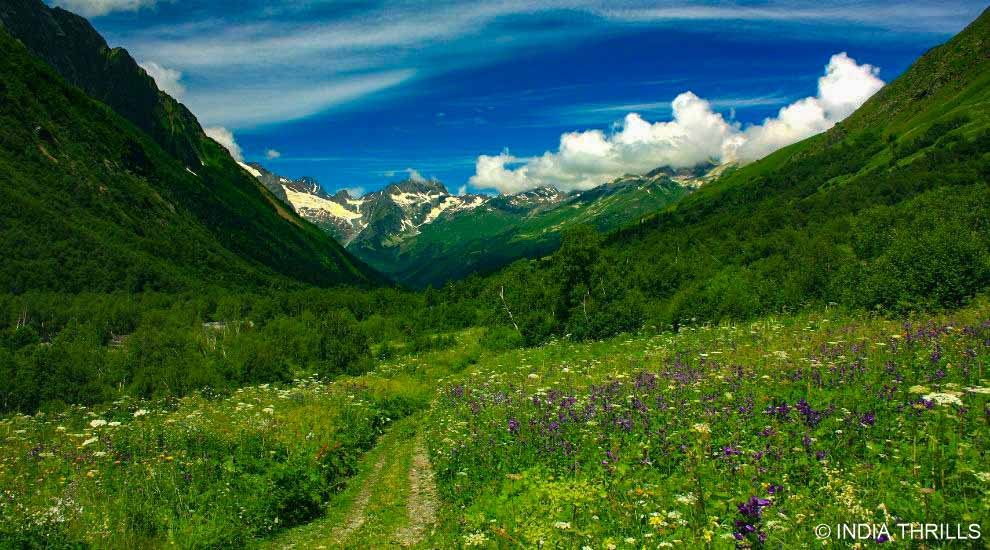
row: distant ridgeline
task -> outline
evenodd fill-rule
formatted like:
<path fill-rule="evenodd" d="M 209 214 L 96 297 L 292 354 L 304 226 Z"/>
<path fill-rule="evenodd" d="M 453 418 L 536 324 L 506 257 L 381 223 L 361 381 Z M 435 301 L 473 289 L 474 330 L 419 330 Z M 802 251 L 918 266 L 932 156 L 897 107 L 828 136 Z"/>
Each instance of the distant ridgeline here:
<path fill-rule="evenodd" d="M 62 291 L 169 290 L 198 287 L 207 284 L 224 286 L 375 285 L 385 280 L 272 195 L 239 167 L 226 150 L 205 135 L 196 119 L 185 107 L 164 93 L 124 49 L 110 47 L 85 19 L 37 0 L 0 0 L 0 283 L 0 291 L 18 293 L 33 289 Z"/>
<path fill-rule="evenodd" d="M 246 169 L 260 179 L 271 192 L 293 207 L 299 214 L 330 233 L 358 257 L 399 282 L 412 287 L 438 286 L 474 273 L 493 271 L 521 258 L 539 258 L 559 247 L 561 231 L 586 223 L 603 232 L 618 229 L 681 198 L 693 189 L 725 172 L 730 165 L 706 164 L 687 170 L 658 169 L 642 176 L 625 176 L 583 192 L 564 193 L 551 187 L 539 188 L 510 195 L 452 195 L 441 182 L 408 179 L 360 197 L 352 197 L 345 189 L 331 196 L 310 178 L 291 180 L 272 173 L 258 164 L 245 165 Z"/>
<path fill-rule="evenodd" d="M 959 306 L 990 284 L 990 27 L 990 14 L 986 12 L 949 42 L 926 53 L 907 72 L 881 90 L 848 119 L 827 132 L 788 147 L 703 186 L 657 214 L 602 239 L 592 231 L 565 233 L 561 248 L 549 259 L 519 262 L 492 276 L 465 281 L 450 291 L 451 296 L 485 296 L 498 323 L 517 328 L 533 343 L 554 333 L 593 338 L 643 326 L 728 318 L 750 318 L 761 313 L 830 302 L 888 311 Z"/>

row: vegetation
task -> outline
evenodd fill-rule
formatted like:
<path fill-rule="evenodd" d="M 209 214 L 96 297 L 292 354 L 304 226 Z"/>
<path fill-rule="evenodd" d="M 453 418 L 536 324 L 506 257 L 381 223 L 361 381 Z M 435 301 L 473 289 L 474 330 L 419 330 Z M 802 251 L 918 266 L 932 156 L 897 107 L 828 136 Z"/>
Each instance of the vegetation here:
<path fill-rule="evenodd" d="M 990 310 L 986 302 L 947 317 L 892 321 L 879 316 L 822 311 L 736 323 L 688 326 L 654 336 L 625 336 L 589 345 L 562 341 L 489 358 L 444 381 L 432 413 L 429 437 L 442 507 L 434 546 L 579 548 L 704 547 L 804 547 L 816 539 L 815 526 L 860 523 L 889 525 L 891 538 L 906 543 L 896 523 L 925 522 L 986 526 L 990 516 L 990 386 L 986 377 L 990 351 Z M 981 548 L 981 540 L 954 542 Z"/>
<path fill-rule="evenodd" d="M 204 391 L 184 398 L 153 401 L 122 399 L 101 407 L 75 406 L 56 414 L 10 417 L 0 421 L 0 482 L 4 489 L 0 504 L 0 547 L 11 548 L 96 546 L 122 548 L 145 548 L 173 545 L 198 548 L 241 547 L 251 541 L 321 516 L 324 504 L 354 471 L 360 454 L 372 446 L 385 426 L 425 405 L 426 389 L 409 380 L 385 380 L 374 375 L 325 384 L 315 379 L 301 379 L 278 387 L 266 385 L 242 388 L 228 398 L 218 398 Z"/>
<path fill-rule="evenodd" d="M 476 277 L 448 288 L 448 296 L 485 296 L 492 323 L 517 329 L 529 344 L 540 343 L 553 335 L 597 338 L 645 325 L 675 328 L 693 320 L 748 319 L 764 314 L 835 303 L 899 314 L 909 311 L 959 307 L 990 282 L 990 117 L 984 106 L 990 98 L 990 44 L 985 39 L 990 18 L 986 13 L 951 42 L 934 50 L 833 130 L 784 149 L 706 185 L 657 214 L 602 239 L 586 229 L 572 232 L 552 258 L 519 262 L 489 277 Z M 966 69 L 949 75 L 932 72 L 961 66 Z"/>
<path fill-rule="evenodd" d="M 449 281 L 461 279 L 472 274 L 485 274 L 499 269 L 520 258 L 538 258 L 551 253 L 559 247 L 562 233 L 579 225 L 589 225 L 601 232 L 613 231 L 647 214 L 652 213 L 678 200 L 688 193 L 688 189 L 664 175 L 653 177 L 627 176 L 616 181 L 569 197 L 554 206 L 540 205 L 514 206 L 511 197 L 499 197 L 482 206 L 469 211 L 441 216 L 438 220 L 420 227 L 417 234 L 386 246 L 360 242 L 350 244 L 349 250 L 398 282 L 412 288 L 441 287 Z"/>
<path fill-rule="evenodd" d="M 561 547 L 792 547 L 814 540 L 817 524 L 926 522 L 985 527 L 990 519 L 990 301 L 990 153 L 988 13 L 948 44 L 929 53 L 842 125 L 726 175 L 638 223 L 606 236 L 589 225 L 571 224 L 553 255 L 418 293 L 378 286 L 383 280 L 277 202 L 211 141 L 194 141 L 202 165 L 190 167 L 160 134 L 106 107 L 67 82 L 0 29 L 0 414 L 0 547 L 239 547 L 258 543 Z M 896 530 L 875 539 L 906 539 Z"/>
<path fill-rule="evenodd" d="M 69 84 L 0 27 L 0 189 L 0 292 L 22 293 L 28 290 L 77 291 L 172 291 L 216 285 L 224 288 L 348 284 L 373 286 L 384 279 L 352 257 L 328 236 L 284 207 L 253 178 L 241 170 L 223 147 L 205 137 L 197 124 L 187 138 L 198 142 L 198 156 L 194 163 L 175 156 L 136 126 Z M 48 10 L 41 2 L 31 0 L 37 9 Z M 157 95 L 150 78 L 143 76 Z"/>

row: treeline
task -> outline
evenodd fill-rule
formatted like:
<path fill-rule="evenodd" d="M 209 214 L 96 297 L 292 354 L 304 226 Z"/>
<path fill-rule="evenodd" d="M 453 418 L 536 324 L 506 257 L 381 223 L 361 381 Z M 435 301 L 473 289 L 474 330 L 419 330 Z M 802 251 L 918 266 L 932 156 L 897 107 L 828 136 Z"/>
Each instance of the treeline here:
<path fill-rule="evenodd" d="M 147 397 L 177 396 L 201 389 L 221 393 L 242 385 L 286 381 L 312 373 L 327 377 L 369 371 L 376 356 L 412 352 L 450 344 L 449 340 L 436 335 L 477 322 L 473 304 L 428 303 L 427 296 L 387 288 L 369 291 L 352 289 L 316 289 L 265 294 L 248 294 L 212 289 L 190 294 L 65 294 L 35 293 L 0 296 L 0 397 L 0 412 L 56 409 L 70 403 L 89 404 L 106 402 L 125 394 Z"/>

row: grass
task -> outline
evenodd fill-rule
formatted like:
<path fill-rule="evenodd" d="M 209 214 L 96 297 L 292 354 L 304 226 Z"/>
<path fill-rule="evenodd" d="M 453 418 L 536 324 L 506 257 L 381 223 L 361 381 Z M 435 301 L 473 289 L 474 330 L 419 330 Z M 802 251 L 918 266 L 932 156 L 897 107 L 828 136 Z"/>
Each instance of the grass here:
<path fill-rule="evenodd" d="M 164 402 L 120 401 L 103 408 L 76 407 L 58 415 L 15 416 L 0 421 L 0 486 L 4 487 L 0 513 L 0 546 L 72 546 L 86 543 L 100 547 L 127 548 L 175 545 L 186 547 L 240 546 L 323 515 L 325 504 L 355 470 L 359 458 L 393 420 L 409 414 L 426 404 L 424 389 L 413 381 L 385 379 L 372 375 L 330 383 L 302 379 L 287 387 L 264 386 L 243 388 L 228 398 L 214 398 L 203 394 Z"/>
<path fill-rule="evenodd" d="M 990 515 L 990 364 L 990 304 L 984 300 L 950 315 L 899 321 L 832 310 L 760 319 L 751 323 L 691 326 L 674 333 L 629 335 L 598 342 L 555 341 L 541 347 L 500 352 L 486 349 L 484 331 L 474 329 L 458 334 L 453 348 L 392 359 L 370 374 L 329 383 L 303 379 L 285 387 L 251 386 L 224 398 L 202 394 L 165 402 L 125 400 L 100 408 L 77 407 L 57 415 L 15 416 L 0 420 L 0 546 L 197 547 L 382 547 L 396 544 L 410 523 L 410 475 L 417 438 L 425 438 L 435 473 L 439 506 L 437 523 L 418 544 L 427 547 L 540 547 L 549 548 L 795 546 L 819 545 L 812 529 L 819 524 L 920 522 L 987 526 Z M 956 541 L 977 548 L 980 541 Z"/>
<path fill-rule="evenodd" d="M 817 524 L 922 522 L 988 526 L 990 515 L 990 428 L 990 372 L 990 310 L 985 303 L 949 316 L 903 323 L 862 315 L 851 316 L 827 311 L 740 324 L 692 327 L 652 337 L 628 337 L 590 344 L 560 342 L 481 360 L 477 365 L 444 380 L 432 416 L 429 439 L 444 511 L 435 546 L 576 548 L 686 546 L 796 546 L 814 543 Z"/>

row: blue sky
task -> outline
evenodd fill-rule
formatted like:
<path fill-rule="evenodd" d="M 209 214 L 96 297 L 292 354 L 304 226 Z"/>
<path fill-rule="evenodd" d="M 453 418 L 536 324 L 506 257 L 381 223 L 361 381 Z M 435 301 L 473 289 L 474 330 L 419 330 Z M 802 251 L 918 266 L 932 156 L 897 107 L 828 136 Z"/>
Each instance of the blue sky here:
<path fill-rule="evenodd" d="M 372 190 L 404 176 L 407 169 L 439 179 L 454 191 L 471 182 L 506 191 L 548 182 L 565 188 L 586 186 L 619 170 L 582 155 L 567 157 L 561 134 L 597 130 L 574 136 L 611 143 L 632 111 L 651 124 L 672 119 L 671 101 L 689 90 L 730 127 L 720 146 L 802 98 L 823 97 L 818 81 L 840 51 L 856 62 L 849 67 L 871 65 L 859 75 L 890 82 L 928 48 L 946 40 L 978 15 L 984 3 L 959 0 L 908 3 L 879 1 L 793 2 L 493 1 L 489 2 L 347 1 L 264 2 L 253 0 L 60 0 L 55 3 L 87 16 L 111 44 L 126 47 L 165 87 L 189 106 L 205 125 L 231 131 L 246 160 L 256 160 L 287 176 L 313 175 L 330 191 L 342 188 Z M 630 161 L 632 167 L 669 157 L 655 151 Z M 492 171 L 482 175 L 481 155 L 499 158 Z M 655 125 L 653 135 L 674 133 L 679 128 Z M 609 152 L 615 158 L 628 158 L 630 148 Z M 550 152 L 541 165 L 532 158 Z M 516 182 L 502 188 L 499 178 Z"/>

